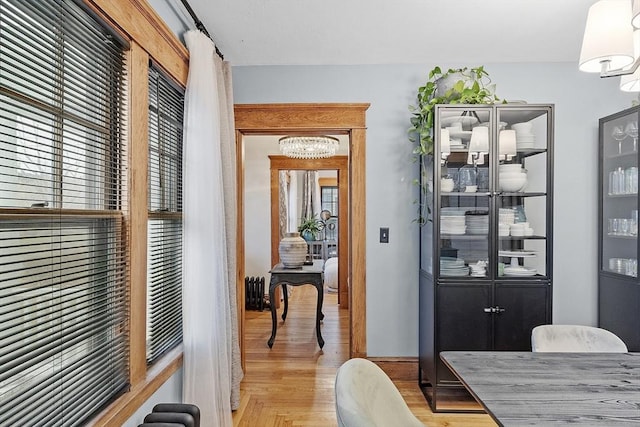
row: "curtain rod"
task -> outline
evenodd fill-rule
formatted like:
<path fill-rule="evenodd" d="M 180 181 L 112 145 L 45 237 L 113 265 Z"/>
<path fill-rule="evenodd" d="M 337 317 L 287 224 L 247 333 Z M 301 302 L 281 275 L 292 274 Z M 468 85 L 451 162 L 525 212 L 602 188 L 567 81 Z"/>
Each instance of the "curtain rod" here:
<path fill-rule="evenodd" d="M 188 12 L 195 24 L 196 28 L 202 32 L 209 38 L 213 41 L 211 36 L 202 22 L 201 22 L 188 2 L 188 0 L 180 0 Z M 216 53 L 223 61 L 224 57 L 222 53 L 214 42 L 214 45 Z"/>

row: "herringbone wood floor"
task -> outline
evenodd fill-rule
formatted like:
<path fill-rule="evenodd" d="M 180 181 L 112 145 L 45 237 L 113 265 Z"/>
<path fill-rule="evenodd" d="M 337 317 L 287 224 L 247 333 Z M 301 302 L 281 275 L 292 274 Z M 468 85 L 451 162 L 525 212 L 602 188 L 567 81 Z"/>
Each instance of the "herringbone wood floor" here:
<path fill-rule="evenodd" d="M 241 387 L 241 406 L 233 415 L 234 426 L 259 427 L 286 426 L 336 426 L 334 392 L 333 388 L 336 370 L 348 357 L 348 333 L 347 310 L 339 310 L 336 294 L 325 293 L 323 312 L 325 316 L 322 326 L 322 334 L 326 344 L 321 351 L 317 344 L 315 333 L 315 317 L 316 291 L 314 286 L 297 286 L 289 298 L 289 311 L 285 322 L 281 321 L 282 306 L 278 311 L 278 327 L 276 339 L 272 349 L 266 345 L 271 329 L 270 311 L 246 311 L 246 371 Z M 466 427 L 471 426 L 496 426 L 486 414 L 432 414 L 418 386 L 416 381 L 395 381 L 398 387 L 414 414 L 428 426 Z"/>

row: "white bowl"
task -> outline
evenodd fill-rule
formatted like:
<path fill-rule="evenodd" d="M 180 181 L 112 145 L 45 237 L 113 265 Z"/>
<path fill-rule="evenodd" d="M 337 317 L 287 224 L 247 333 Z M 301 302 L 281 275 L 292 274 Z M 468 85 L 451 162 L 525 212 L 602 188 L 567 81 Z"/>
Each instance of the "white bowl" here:
<path fill-rule="evenodd" d="M 499 174 L 499 180 L 506 179 L 517 179 L 526 180 L 527 176 L 526 173 L 520 172 L 522 173 L 508 172 L 502 172 L 500 173 Z"/>
<path fill-rule="evenodd" d="M 526 175 L 522 174 L 524 175 L 524 179 L 500 179 L 499 182 L 500 189 L 503 191 L 512 192 L 516 192 L 521 190 L 527 185 Z"/>
<path fill-rule="evenodd" d="M 520 163 L 516 163 L 514 164 L 500 164 L 499 167 L 499 171 L 500 173 L 513 172 L 520 172 L 524 169 L 522 169 L 522 165 Z"/>
<path fill-rule="evenodd" d="M 454 187 L 454 180 L 451 178 L 442 178 L 441 181 L 441 190 L 444 192 L 449 192 L 453 191 Z"/>

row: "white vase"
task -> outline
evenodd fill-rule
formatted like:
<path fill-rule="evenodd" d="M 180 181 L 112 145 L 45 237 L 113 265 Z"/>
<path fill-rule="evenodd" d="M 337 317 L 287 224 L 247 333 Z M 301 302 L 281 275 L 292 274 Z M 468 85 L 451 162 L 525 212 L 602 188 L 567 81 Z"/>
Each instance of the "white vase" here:
<path fill-rule="evenodd" d="M 293 232 L 291 233 L 286 233 L 284 238 L 279 242 L 279 254 L 281 263 L 287 268 L 295 268 L 303 266 L 308 250 L 307 242 L 302 238 L 298 232 Z"/>

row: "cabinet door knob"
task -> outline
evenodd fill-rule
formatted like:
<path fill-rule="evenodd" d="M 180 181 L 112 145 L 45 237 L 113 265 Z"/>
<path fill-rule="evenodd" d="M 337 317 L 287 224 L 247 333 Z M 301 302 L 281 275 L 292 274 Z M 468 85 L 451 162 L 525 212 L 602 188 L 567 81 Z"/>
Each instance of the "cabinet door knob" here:
<path fill-rule="evenodd" d="M 493 313 L 495 312 L 495 308 L 493 307 L 487 307 L 482 310 L 486 313 Z"/>
<path fill-rule="evenodd" d="M 499 313 L 505 312 L 505 308 L 502 308 L 498 306 L 497 305 L 494 309 L 494 312 Z"/>

